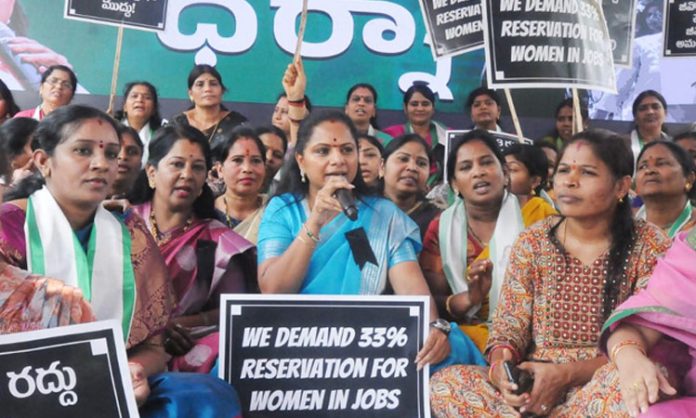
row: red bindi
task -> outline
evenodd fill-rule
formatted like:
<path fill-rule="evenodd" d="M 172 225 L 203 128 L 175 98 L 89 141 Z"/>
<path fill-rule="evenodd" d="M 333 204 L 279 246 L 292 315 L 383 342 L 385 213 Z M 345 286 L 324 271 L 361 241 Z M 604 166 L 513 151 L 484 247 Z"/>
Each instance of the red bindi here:
<path fill-rule="evenodd" d="M 98 143 L 99 148 L 103 149 L 104 147 L 104 143 L 103 141 L 99 141 L 99 145 Z"/>
<path fill-rule="evenodd" d="M 337 138 L 333 138 L 333 141 L 334 143 L 337 142 Z"/>
<path fill-rule="evenodd" d="M 250 150 L 246 149 L 248 150 L 245 150 L 245 155 L 248 157 L 250 154 Z"/>

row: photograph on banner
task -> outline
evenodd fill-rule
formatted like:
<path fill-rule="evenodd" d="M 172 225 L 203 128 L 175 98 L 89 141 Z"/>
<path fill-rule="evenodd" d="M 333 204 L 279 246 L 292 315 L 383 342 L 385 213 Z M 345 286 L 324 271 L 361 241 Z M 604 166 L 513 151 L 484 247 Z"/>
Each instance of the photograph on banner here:
<path fill-rule="evenodd" d="M 103 0 L 99 1 L 91 0 L 65 0 L 65 18 L 126 27 L 134 29 L 160 31 L 165 29 L 166 10 L 168 0 Z"/>
<path fill-rule="evenodd" d="M 665 3 L 664 30 L 665 35 L 664 46 L 664 57 L 692 57 L 696 56 L 696 1 L 692 0 L 673 0 Z"/>
<path fill-rule="evenodd" d="M 57 418 L 90 417 L 111 418 L 138 418 L 139 414 L 132 388 L 129 368 L 120 325 L 115 321 L 102 321 L 91 323 L 12 334 L 0 335 L 0 398 L 2 405 L 2 416 L 32 418 L 46 417 Z"/>
<path fill-rule="evenodd" d="M 462 54 L 483 47 L 483 26 L 481 0 L 419 0 L 430 41 L 434 59 Z"/>
<path fill-rule="evenodd" d="M 602 6 L 607 25 L 613 53 L 614 64 L 618 67 L 630 67 L 632 55 L 632 42 L 635 30 L 636 10 L 634 0 L 602 0 Z"/>
<path fill-rule="evenodd" d="M 616 72 L 617 95 L 601 91 L 590 91 L 588 98 L 588 108 L 591 119 L 622 121 L 633 121 L 632 104 L 638 95 L 643 91 L 650 89 L 660 92 L 664 97 L 669 107 L 666 117 L 666 122 L 684 122 L 696 120 L 696 71 L 693 70 L 696 65 L 693 57 L 678 59 L 664 56 L 664 47 L 665 33 L 664 29 L 665 0 L 636 0 L 636 23 L 633 43 L 632 64 L 630 68 L 619 68 Z"/>
<path fill-rule="evenodd" d="M 600 3 L 595 0 L 559 1 L 550 2 L 539 0 L 483 0 L 484 30 L 488 85 L 493 88 L 499 87 L 518 88 L 565 88 L 570 87 L 589 88 L 612 92 L 616 91 L 613 57 L 607 26 Z"/>
<path fill-rule="evenodd" d="M 521 139 L 516 135 L 503 132 L 491 131 L 487 131 L 496 141 L 501 152 L 505 152 L 512 144 L 521 143 L 528 145 L 534 145 L 534 140 L 527 138 L 523 138 Z M 447 167 L 449 154 L 453 144 L 455 141 L 471 131 L 472 130 L 447 130 L 446 135 L 447 139 L 445 145 L 445 154 L 444 167 Z M 444 182 L 446 185 L 448 181 L 447 174 L 447 170 L 445 170 L 444 177 Z"/>
<path fill-rule="evenodd" d="M 237 391 L 246 418 L 265 417 L 400 417 L 426 418 L 430 416 L 428 379 L 429 366 L 417 371 L 415 358 L 425 339 L 428 330 L 429 298 L 425 296 L 327 296 L 289 295 L 222 295 L 219 377 L 233 385 Z"/>

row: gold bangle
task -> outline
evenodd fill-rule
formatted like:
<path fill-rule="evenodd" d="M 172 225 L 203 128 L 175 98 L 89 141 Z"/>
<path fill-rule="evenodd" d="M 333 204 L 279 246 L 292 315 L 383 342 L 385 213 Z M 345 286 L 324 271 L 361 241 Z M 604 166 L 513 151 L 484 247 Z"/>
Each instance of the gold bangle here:
<path fill-rule="evenodd" d="M 494 367 L 501 364 L 503 361 L 504 360 L 499 360 L 492 363 L 489 368 L 488 375 L 489 381 L 492 383 L 494 383 L 493 376 Z"/>
<path fill-rule="evenodd" d="M 320 240 L 318 236 L 314 235 L 308 228 L 306 225 L 307 224 L 302 224 L 302 227 L 307 236 L 316 244 L 318 244 Z"/>
<path fill-rule="evenodd" d="M 452 298 L 456 295 L 452 294 L 448 296 L 445 303 L 445 307 L 446 311 L 450 316 L 450 317 L 454 319 L 455 317 L 451 310 L 451 302 Z"/>
<path fill-rule="evenodd" d="M 313 242 L 307 241 L 303 235 L 301 234 L 296 237 L 304 244 L 310 246 L 313 248 L 317 245 Z"/>
<path fill-rule="evenodd" d="M 641 343 L 635 340 L 625 340 L 616 344 L 613 348 L 611 352 L 610 359 L 611 361 L 616 362 L 616 358 L 619 352 L 624 349 L 628 347 L 633 347 L 640 351 L 645 357 L 646 352 Z"/>

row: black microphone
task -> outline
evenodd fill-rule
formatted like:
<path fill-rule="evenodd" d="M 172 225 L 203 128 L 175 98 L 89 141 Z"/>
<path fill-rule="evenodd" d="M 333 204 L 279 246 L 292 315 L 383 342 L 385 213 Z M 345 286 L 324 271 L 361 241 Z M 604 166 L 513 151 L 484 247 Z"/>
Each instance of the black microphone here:
<path fill-rule="evenodd" d="M 339 202 L 342 208 L 344 213 L 349 219 L 353 221 L 357 220 L 358 212 L 353 195 L 351 191 L 347 189 L 337 189 L 334 195 Z"/>

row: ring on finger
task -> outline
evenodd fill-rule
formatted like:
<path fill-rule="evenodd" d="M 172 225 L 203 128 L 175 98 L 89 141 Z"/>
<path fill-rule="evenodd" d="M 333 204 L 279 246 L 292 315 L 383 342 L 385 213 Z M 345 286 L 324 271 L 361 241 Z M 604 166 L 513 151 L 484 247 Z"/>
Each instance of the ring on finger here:
<path fill-rule="evenodd" d="M 547 412 L 548 410 L 548 406 L 542 404 L 540 407 L 540 408 L 543 412 Z"/>
<path fill-rule="evenodd" d="M 643 383 L 639 381 L 631 385 L 631 390 L 635 392 L 641 391 L 643 387 Z"/>

